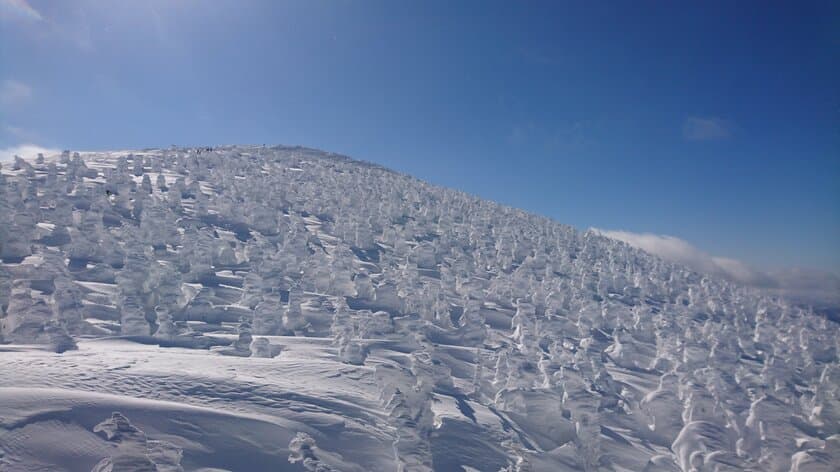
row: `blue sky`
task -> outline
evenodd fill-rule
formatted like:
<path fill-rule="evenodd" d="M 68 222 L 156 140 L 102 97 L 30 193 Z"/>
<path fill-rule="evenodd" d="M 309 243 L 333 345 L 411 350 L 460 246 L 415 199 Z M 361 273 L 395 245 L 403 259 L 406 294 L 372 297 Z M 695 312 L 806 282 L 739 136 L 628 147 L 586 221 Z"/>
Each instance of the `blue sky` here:
<path fill-rule="evenodd" d="M 150 0 L 139 2 L 0 0 L 0 150 L 25 145 L 83 150 L 233 143 L 301 144 L 376 162 L 430 181 L 543 214 L 581 228 L 594 227 L 678 237 L 709 254 L 742 260 L 761 269 L 797 266 L 840 272 L 840 39 L 840 8 L 836 2 L 614 2 L 560 2 L 228 1 Z"/>

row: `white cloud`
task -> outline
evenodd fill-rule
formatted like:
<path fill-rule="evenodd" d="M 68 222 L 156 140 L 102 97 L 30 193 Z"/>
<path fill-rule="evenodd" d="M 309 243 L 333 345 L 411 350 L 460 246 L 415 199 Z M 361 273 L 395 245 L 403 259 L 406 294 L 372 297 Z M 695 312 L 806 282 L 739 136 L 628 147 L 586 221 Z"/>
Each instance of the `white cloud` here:
<path fill-rule="evenodd" d="M 22 82 L 14 80 L 8 79 L 0 83 L 0 105 L 7 106 L 16 105 L 29 100 L 32 96 L 32 90 L 30 86 Z"/>
<path fill-rule="evenodd" d="M 732 133 L 732 125 L 728 121 L 713 117 L 688 117 L 685 121 L 682 128 L 683 136 L 686 140 L 694 141 L 717 140 L 728 138 Z"/>
<path fill-rule="evenodd" d="M 13 160 L 15 155 L 21 156 L 23 158 L 35 158 L 39 152 L 47 156 L 59 154 L 63 151 L 53 148 L 47 148 L 33 144 L 24 144 L 21 145 L 0 149 L 0 161 L 9 161 Z"/>
<path fill-rule="evenodd" d="M 43 20 L 42 15 L 25 0 L 0 0 L 0 19 L 10 21 L 39 21 Z"/>
<path fill-rule="evenodd" d="M 738 260 L 713 256 L 697 248 L 685 240 L 671 236 L 648 233 L 637 233 L 622 231 L 604 230 L 593 228 L 592 230 L 600 235 L 621 241 L 672 262 L 684 265 L 698 272 L 720 276 L 745 285 L 765 289 L 786 296 L 798 302 L 813 304 L 822 307 L 840 307 L 840 278 L 828 272 L 804 269 L 787 269 L 770 272 L 762 272 Z"/>
<path fill-rule="evenodd" d="M 812 304 L 817 308 L 833 310 L 836 321 L 840 322 L 840 277 L 832 273 L 823 271 L 807 269 L 794 268 L 769 272 L 768 276 L 773 280 L 775 291 L 796 301 Z"/>
<path fill-rule="evenodd" d="M 595 232 L 607 237 L 625 242 L 630 245 L 659 256 L 667 260 L 685 265 L 700 272 L 728 276 L 733 279 L 742 280 L 750 277 L 750 270 L 737 260 L 714 257 L 700 250 L 684 240 L 672 236 L 647 233 L 635 233 L 631 232 L 594 229 Z"/>

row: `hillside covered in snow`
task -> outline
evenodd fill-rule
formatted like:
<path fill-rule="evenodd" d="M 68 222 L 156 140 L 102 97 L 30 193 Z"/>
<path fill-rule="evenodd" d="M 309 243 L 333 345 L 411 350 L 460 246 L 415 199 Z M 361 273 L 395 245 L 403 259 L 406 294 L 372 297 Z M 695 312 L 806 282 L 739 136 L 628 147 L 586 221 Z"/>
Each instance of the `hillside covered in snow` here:
<path fill-rule="evenodd" d="M 229 147 L 62 154 L 2 164 L 0 180 L 0 470 L 409 471 L 840 471 L 840 331 L 836 322 L 775 297 L 675 265 L 611 239 L 345 157 L 303 148 Z"/>

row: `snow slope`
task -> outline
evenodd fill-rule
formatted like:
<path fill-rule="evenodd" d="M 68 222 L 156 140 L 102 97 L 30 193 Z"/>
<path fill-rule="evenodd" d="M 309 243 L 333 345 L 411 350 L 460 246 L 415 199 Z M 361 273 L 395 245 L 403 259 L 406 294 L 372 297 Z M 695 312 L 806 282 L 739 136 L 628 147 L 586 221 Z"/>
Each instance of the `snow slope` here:
<path fill-rule="evenodd" d="M 669 263 L 620 242 L 337 155 L 303 148 L 223 147 L 65 154 L 6 164 L 0 176 L 0 470 L 177 470 L 634 471 L 826 471 L 840 469 L 840 376 L 838 323 L 787 301 Z"/>

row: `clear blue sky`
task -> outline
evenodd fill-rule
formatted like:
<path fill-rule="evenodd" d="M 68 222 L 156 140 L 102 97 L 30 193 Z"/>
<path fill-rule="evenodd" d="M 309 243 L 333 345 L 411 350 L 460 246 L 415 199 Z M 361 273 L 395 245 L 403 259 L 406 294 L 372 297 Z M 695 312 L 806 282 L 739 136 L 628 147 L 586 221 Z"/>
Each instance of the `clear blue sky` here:
<path fill-rule="evenodd" d="M 301 144 L 376 162 L 430 181 L 543 214 L 572 225 L 677 235 L 712 254 L 742 259 L 759 267 L 802 266 L 840 271 L 840 8 L 838 2 L 613 2 L 585 2 L 223 1 L 151 0 L 128 2 L 0 0 L 0 149 L 25 144 L 81 150 L 232 143 Z"/>

